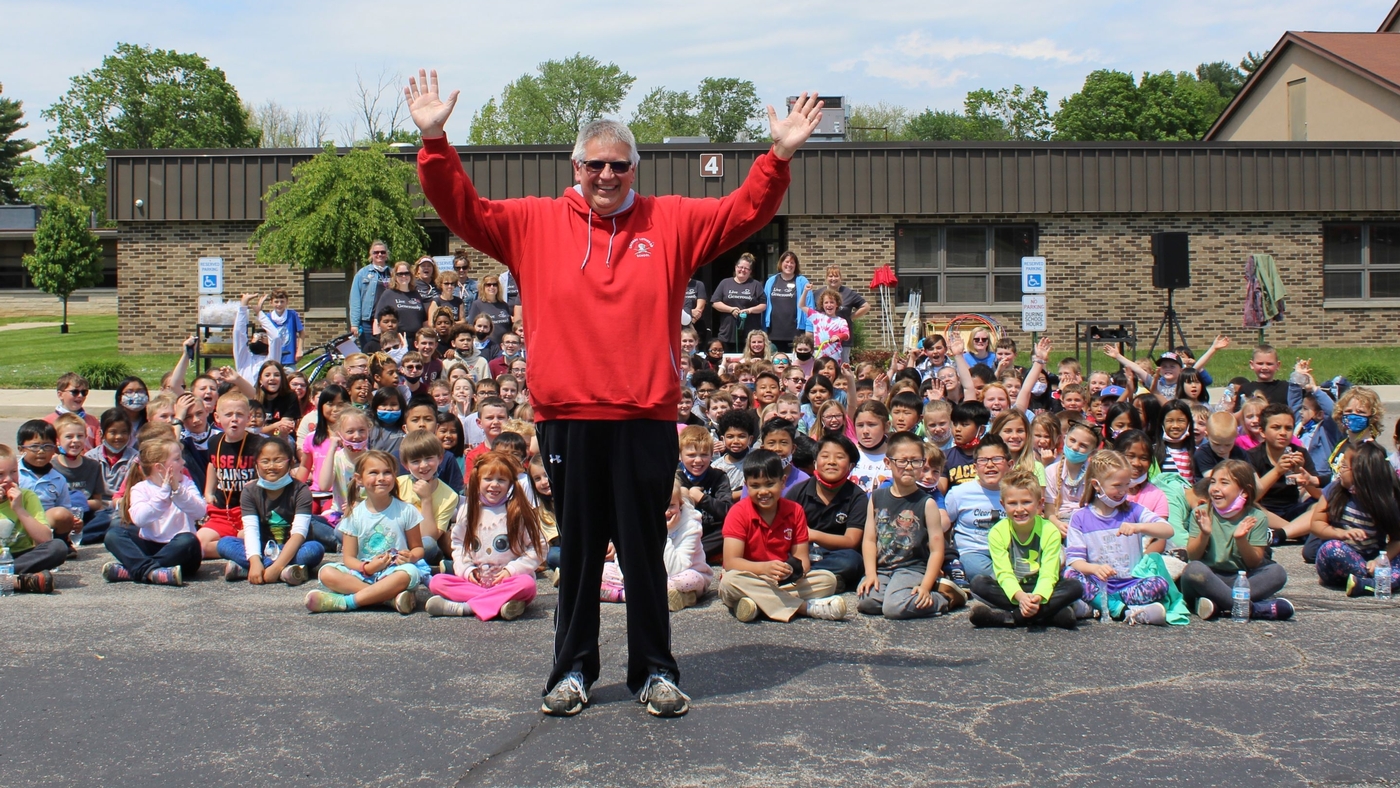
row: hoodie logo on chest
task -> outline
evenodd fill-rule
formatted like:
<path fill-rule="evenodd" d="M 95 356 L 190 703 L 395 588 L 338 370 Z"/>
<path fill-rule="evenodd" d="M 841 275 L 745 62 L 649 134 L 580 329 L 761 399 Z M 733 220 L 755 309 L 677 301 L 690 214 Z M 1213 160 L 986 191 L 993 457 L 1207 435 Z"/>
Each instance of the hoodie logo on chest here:
<path fill-rule="evenodd" d="M 629 247 L 635 258 L 649 258 L 652 254 L 654 247 L 654 243 L 645 237 L 638 237 L 631 241 Z"/>

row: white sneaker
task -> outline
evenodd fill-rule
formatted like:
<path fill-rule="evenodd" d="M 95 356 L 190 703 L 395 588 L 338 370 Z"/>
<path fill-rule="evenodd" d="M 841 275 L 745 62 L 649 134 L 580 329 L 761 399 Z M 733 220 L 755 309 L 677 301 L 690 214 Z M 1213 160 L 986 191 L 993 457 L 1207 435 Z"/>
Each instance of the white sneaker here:
<path fill-rule="evenodd" d="M 1095 611 L 1088 603 L 1081 599 L 1075 601 L 1072 606 L 1076 618 L 1081 620 L 1093 618 Z"/>
<path fill-rule="evenodd" d="M 832 596 L 807 601 L 807 615 L 815 619 L 830 620 L 844 620 L 847 614 L 847 605 L 844 597 L 838 596 Z"/>
<path fill-rule="evenodd" d="M 1166 607 L 1159 602 L 1146 605 L 1140 606 L 1129 606 L 1126 618 L 1126 623 L 1130 624 L 1162 626 L 1166 625 Z"/>
<path fill-rule="evenodd" d="M 437 595 L 432 595 L 425 604 L 425 610 L 431 617 L 452 616 L 460 617 L 472 614 L 469 607 L 466 603 L 451 601 Z"/>

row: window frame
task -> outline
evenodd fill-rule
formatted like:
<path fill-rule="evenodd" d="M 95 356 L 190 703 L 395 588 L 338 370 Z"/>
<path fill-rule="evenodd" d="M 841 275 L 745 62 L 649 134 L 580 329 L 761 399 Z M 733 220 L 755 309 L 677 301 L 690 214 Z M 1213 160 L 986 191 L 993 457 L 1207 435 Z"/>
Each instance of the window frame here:
<path fill-rule="evenodd" d="M 929 307 L 972 310 L 979 309 L 988 311 L 1021 307 L 1021 260 L 1018 256 L 1012 264 L 997 265 L 997 236 L 999 230 L 1030 231 L 1030 247 L 1028 256 L 1035 256 L 1039 245 L 1039 226 L 1033 222 L 977 223 L 944 222 L 940 223 L 913 222 L 897 222 L 894 227 L 894 269 L 900 284 L 897 289 L 898 304 L 907 303 L 909 292 L 918 289 L 923 296 L 922 303 Z M 985 237 L 982 267 L 948 267 L 948 232 L 959 230 L 983 230 Z M 933 239 L 933 261 L 931 266 L 901 266 L 902 238 L 921 237 Z M 984 293 L 982 300 L 948 301 L 949 278 L 956 279 L 980 275 L 984 280 Z M 997 281 L 999 277 L 1015 279 L 1014 298 L 997 301 Z M 935 280 L 938 298 L 929 298 L 922 281 L 915 287 L 904 283 L 929 279 Z"/>
<path fill-rule="evenodd" d="M 1321 240 L 1322 284 L 1324 302 L 1342 302 L 1357 303 L 1377 301 L 1393 301 L 1400 299 L 1398 295 L 1384 296 L 1372 296 L 1372 275 L 1378 273 L 1400 274 L 1400 260 L 1390 263 L 1372 263 L 1372 230 L 1377 227 L 1392 228 L 1394 232 L 1400 233 L 1400 221 L 1371 220 L 1326 222 L 1322 226 Z M 1329 228 L 1360 227 L 1360 256 L 1358 262 L 1338 263 L 1327 263 L 1327 237 Z M 1358 295 L 1341 295 L 1329 293 L 1327 287 L 1328 274 L 1353 274 L 1360 277 L 1360 290 Z"/>

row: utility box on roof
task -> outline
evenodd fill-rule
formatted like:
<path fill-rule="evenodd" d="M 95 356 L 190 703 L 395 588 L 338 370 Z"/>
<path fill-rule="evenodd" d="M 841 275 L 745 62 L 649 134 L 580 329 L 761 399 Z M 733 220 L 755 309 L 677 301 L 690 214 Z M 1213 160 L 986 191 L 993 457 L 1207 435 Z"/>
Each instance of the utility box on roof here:
<path fill-rule="evenodd" d="M 809 139 L 815 142 L 841 142 L 847 140 L 848 119 L 846 103 L 843 96 L 818 96 L 824 105 L 821 111 L 821 120 Z M 786 103 L 789 113 L 797 100 L 798 96 L 789 96 Z"/>

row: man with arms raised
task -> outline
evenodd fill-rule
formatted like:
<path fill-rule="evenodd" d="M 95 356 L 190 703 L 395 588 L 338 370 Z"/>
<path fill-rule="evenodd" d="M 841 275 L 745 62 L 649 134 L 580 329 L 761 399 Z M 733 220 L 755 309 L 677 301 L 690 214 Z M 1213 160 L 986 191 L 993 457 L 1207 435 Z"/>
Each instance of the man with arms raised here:
<path fill-rule="evenodd" d="M 632 133 L 621 123 L 599 119 L 581 129 L 571 158 L 576 185 L 557 198 L 487 200 L 478 195 L 443 132 L 459 93 L 440 99 L 436 73 L 419 72 L 405 90 L 410 112 L 423 137 L 418 169 L 424 193 L 448 227 L 480 252 L 507 265 L 531 314 L 525 337 L 531 360 L 530 393 L 562 535 L 554 665 L 541 711 L 562 717 L 578 713 L 588 703 L 588 688 L 599 676 L 599 586 L 607 544 L 612 540 L 625 578 L 628 616 L 628 686 L 655 716 L 679 716 L 688 710 L 688 697 L 678 688 L 679 671 L 671 650 L 664 563 L 665 517 L 679 455 L 675 427 L 679 387 L 679 320 L 687 283 L 697 268 L 766 225 L 777 211 L 790 181 L 788 161 L 816 127 L 822 103 L 804 93 L 784 121 L 768 108 L 774 147 L 755 161 L 743 186 L 722 200 L 638 196 L 632 189 L 639 158 Z M 633 347 L 625 373 L 576 353 L 579 336 L 592 337 L 599 348 Z"/>

